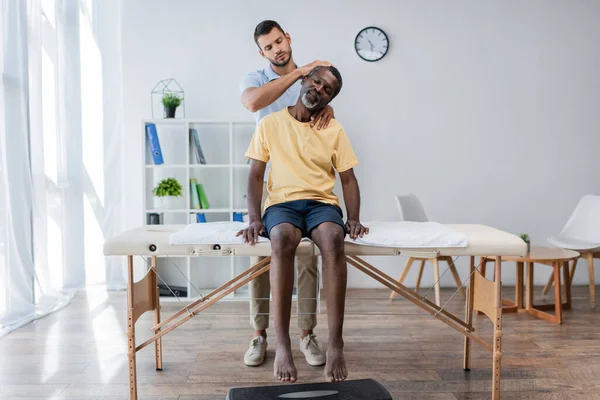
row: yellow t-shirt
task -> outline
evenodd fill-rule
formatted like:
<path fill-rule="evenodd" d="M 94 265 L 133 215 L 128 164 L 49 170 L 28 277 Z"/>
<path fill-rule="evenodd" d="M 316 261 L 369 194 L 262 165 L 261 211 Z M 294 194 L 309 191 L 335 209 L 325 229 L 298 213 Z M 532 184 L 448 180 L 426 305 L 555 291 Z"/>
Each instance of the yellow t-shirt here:
<path fill-rule="evenodd" d="M 332 118 L 327 128 L 319 130 L 315 127 L 311 128 L 309 123 L 302 123 L 294 118 L 286 107 L 282 110 L 265 116 L 258 125 L 245 156 L 248 158 L 271 163 L 271 167 L 268 175 L 267 188 L 269 195 L 265 203 L 265 209 L 272 205 L 290 201 L 311 199 L 339 206 L 338 198 L 333 192 L 335 181 L 335 171 L 343 172 L 357 165 L 358 161 L 342 125 Z"/>

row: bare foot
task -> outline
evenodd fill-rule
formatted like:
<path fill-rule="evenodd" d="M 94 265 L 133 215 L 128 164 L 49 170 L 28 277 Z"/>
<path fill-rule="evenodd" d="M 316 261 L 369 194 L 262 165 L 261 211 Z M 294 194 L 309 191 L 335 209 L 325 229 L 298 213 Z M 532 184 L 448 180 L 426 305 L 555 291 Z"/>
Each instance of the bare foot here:
<path fill-rule="evenodd" d="M 325 368 L 325 377 L 328 382 L 339 382 L 343 381 L 347 378 L 348 374 L 342 348 L 337 349 L 330 347 L 327 351 L 327 360 Z"/>
<path fill-rule="evenodd" d="M 277 345 L 276 349 L 276 353 L 274 363 L 274 376 L 282 381 L 286 381 L 295 382 L 297 378 L 297 371 L 294 365 L 292 354 L 291 347 L 288 343 L 288 345 Z"/>

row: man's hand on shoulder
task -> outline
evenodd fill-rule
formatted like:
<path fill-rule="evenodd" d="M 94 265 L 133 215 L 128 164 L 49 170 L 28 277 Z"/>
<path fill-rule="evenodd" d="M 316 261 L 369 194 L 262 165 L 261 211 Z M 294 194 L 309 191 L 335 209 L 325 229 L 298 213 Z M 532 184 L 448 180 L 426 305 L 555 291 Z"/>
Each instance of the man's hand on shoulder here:
<path fill-rule="evenodd" d="M 296 69 L 296 70 L 300 75 L 299 79 L 300 78 L 302 78 L 306 76 L 315 68 L 319 66 L 325 67 L 332 66 L 333 66 L 330 62 L 324 61 L 316 60 L 312 62 Z"/>
<path fill-rule="evenodd" d="M 346 229 L 351 238 L 354 239 L 361 237 L 361 239 L 364 235 L 369 233 L 369 228 L 365 227 L 358 221 L 352 220 L 348 220 L 346 223 Z"/>
<path fill-rule="evenodd" d="M 317 131 L 323 128 L 327 128 L 331 119 L 335 118 L 333 109 L 331 106 L 327 105 L 316 114 L 311 117 L 311 121 L 310 126 L 313 127 L 317 124 Z"/>
<path fill-rule="evenodd" d="M 251 221 L 248 227 L 244 229 L 239 231 L 236 235 L 236 237 L 243 236 L 243 243 L 250 243 L 251 246 L 257 243 L 260 235 L 264 230 L 264 226 L 261 221 Z"/>

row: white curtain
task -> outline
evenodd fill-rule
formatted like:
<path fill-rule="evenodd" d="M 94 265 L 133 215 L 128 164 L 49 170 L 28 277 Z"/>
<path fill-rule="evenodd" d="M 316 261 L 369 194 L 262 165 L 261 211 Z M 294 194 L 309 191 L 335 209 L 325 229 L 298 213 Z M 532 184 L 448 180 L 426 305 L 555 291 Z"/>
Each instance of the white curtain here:
<path fill-rule="evenodd" d="M 2 13 L 0 58 L 2 62 L 2 80 L 0 88 L 0 169 L 2 173 L 0 183 L 1 190 L 0 207 L 2 214 L 2 223 L 0 265 L 2 275 L 0 279 L 4 291 L 0 311 L 0 333 L 14 326 L 19 326 L 27 322 L 35 312 L 33 300 L 33 286 L 34 267 L 32 249 L 32 182 L 30 166 L 28 125 L 27 62 L 27 15 L 24 3 L 2 0 Z"/>
<path fill-rule="evenodd" d="M 118 190 L 105 190 L 106 187 L 119 187 L 122 178 L 123 138 L 121 105 L 120 30 L 120 3 L 116 0 L 96 1 L 88 0 L 1 0 L 0 63 L 2 78 L 0 89 L 0 337 L 35 319 L 66 306 L 76 290 L 85 290 L 87 284 L 119 290 L 126 285 L 122 260 L 105 259 L 101 254 L 104 237 L 122 231 L 122 196 Z"/>
<path fill-rule="evenodd" d="M 95 36 L 97 40 L 99 52 L 102 56 L 102 68 L 103 118 L 104 155 L 103 162 L 104 180 L 108 189 L 104 191 L 104 210 L 101 221 L 103 237 L 114 235 L 122 232 L 125 228 L 124 206 L 126 199 L 124 195 L 125 191 L 118 188 L 124 188 L 124 165 L 127 152 L 124 143 L 123 86 L 122 76 L 121 27 L 121 0 L 96 0 L 95 5 Z M 100 261 L 105 263 L 106 276 L 105 278 L 107 290 L 125 290 L 127 281 L 126 265 L 123 257 L 100 257 Z"/>
<path fill-rule="evenodd" d="M 50 277 L 45 237 L 35 233 L 45 231 L 48 223 L 44 218 L 44 206 L 39 202 L 46 199 L 37 197 L 32 160 L 36 155 L 31 151 L 32 147 L 41 147 L 38 142 L 33 141 L 35 131 L 41 127 L 41 120 L 34 124 L 35 115 L 41 111 L 32 104 L 32 96 L 40 91 L 32 84 L 41 73 L 40 66 L 31 63 L 39 53 L 35 39 L 40 31 L 40 25 L 35 18 L 35 2 L 2 0 L 1 48 L 2 82 L 0 90 L 0 168 L 2 172 L 0 183 L 2 189 L 0 200 L 2 213 L 1 254 L 2 291 L 3 303 L 0 309 L 0 337 L 13 330 L 33 320 L 56 310 L 68 304 L 70 297 L 60 292 Z"/>

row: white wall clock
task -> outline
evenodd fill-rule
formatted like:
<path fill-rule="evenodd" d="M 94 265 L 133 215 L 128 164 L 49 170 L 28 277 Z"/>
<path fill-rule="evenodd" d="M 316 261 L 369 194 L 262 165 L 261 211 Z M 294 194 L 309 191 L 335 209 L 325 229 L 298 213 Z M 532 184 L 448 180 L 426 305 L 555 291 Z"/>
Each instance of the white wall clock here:
<path fill-rule="evenodd" d="M 389 40 L 385 32 L 381 29 L 376 27 L 371 26 L 363 29 L 357 34 L 354 45 L 357 53 L 363 60 L 371 62 L 379 61 L 387 54 L 389 47 Z"/>

